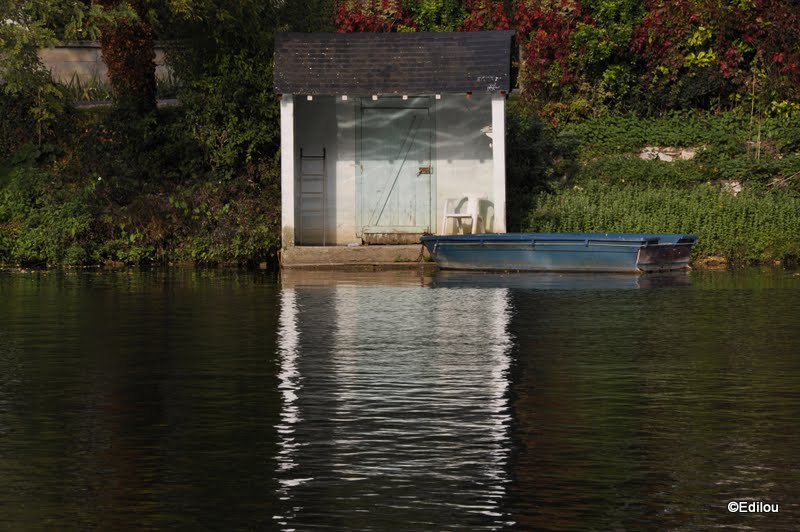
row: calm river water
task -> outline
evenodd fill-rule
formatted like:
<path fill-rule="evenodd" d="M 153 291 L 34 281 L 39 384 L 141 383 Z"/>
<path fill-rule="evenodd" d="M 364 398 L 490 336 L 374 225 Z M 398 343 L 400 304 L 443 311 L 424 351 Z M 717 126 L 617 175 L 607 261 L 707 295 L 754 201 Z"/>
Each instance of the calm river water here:
<path fill-rule="evenodd" d="M 263 272 L 166 271 L 162 272 L 62 273 L 0 273 L 0 529 L 145 529 L 574 530 L 703 529 L 722 527 L 795 531 L 800 524 L 800 274 L 791 272 L 694 273 L 662 277 L 384 273 L 364 275 L 296 274 L 277 279 Z M 730 501 L 759 502 L 779 512 L 729 512 Z"/>

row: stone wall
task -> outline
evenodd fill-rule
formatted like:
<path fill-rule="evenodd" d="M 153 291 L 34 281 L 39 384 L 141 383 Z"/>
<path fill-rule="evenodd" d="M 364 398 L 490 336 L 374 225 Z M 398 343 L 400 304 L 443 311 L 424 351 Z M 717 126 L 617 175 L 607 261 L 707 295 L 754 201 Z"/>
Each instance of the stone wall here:
<path fill-rule="evenodd" d="M 107 68 L 102 59 L 100 44 L 95 41 L 76 41 L 74 42 L 67 42 L 55 47 L 41 50 L 38 55 L 46 67 L 50 70 L 55 81 L 69 84 L 73 79 L 77 79 L 84 83 L 94 80 L 101 83 L 107 83 Z M 156 46 L 156 79 L 164 79 L 169 77 L 171 71 L 165 63 L 165 53 L 163 48 Z"/>

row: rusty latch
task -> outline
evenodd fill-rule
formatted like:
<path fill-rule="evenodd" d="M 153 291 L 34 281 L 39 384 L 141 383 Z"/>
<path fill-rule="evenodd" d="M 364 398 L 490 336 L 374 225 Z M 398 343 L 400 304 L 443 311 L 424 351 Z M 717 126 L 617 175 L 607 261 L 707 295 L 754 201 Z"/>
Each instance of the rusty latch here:
<path fill-rule="evenodd" d="M 428 166 L 424 167 L 419 167 L 418 172 L 418 176 L 421 175 L 426 174 L 428 175 L 432 174 L 432 168 L 431 166 Z"/>

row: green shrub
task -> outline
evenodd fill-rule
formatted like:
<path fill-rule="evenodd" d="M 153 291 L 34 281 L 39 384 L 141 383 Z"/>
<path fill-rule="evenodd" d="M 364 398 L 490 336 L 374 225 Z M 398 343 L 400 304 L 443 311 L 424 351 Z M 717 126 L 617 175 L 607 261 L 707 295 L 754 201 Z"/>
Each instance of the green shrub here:
<path fill-rule="evenodd" d="M 141 117 L 133 116 L 125 111 L 113 108 L 107 108 L 85 112 L 73 129 L 73 138 L 67 141 L 65 148 L 79 150 L 71 161 L 76 165 L 68 170 L 77 174 L 101 176 L 106 183 L 114 183 L 119 189 L 130 188 L 133 195 L 141 191 L 145 183 L 155 184 L 167 181 L 179 182 L 185 179 L 202 177 L 208 168 L 203 159 L 204 154 L 200 145 L 186 128 L 183 110 L 173 109 L 159 110 Z"/>
<path fill-rule="evenodd" d="M 228 182 L 210 181 L 176 188 L 170 198 L 169 220 L 178 237 L 175 253 L 183 259 L 208 264 L 231 263 L 255 263 L 274 259 L 276 251 L 280 245 L 280 218 L 279 159 L 275 157 L 249 169 L 248 178 Z"/>
<path fill-rule="evenodd" d="M 713 146 L 721 150 L 731 150 L 738 151 L 744 147 L 748 130 L 748 117 L 732 113 L 717 116 L 709 113 L 694 111 L 672 112 L 657 118 L 643 118 L 632 115 L 612 115 L 589 120 L 569 126 L 581 140 L 582 153 L 587 157 L 637 152 L 646 146 L 663 146 L 686 147 Z"/>
<path fill-rule="evenodd" d="M 763 188 L 785 182 L 798 190 L 800 180 L 790 177 L 800 172 L 800 123 L 785 118 L 753 119 L 741 113 L 714 114 L 694 111 L 690 112 L 673 112 L 657 118 L 639 118 L 632 115 L 613 115 L 588 120 L 566 127 L 564 131 L 573 133 L 580 142 L 580 169 L 576 175 L 576 183 L 598 180 L 608 183 L 645 184 L 677 187 L 694 185 L 705 182 L 736 181 L 752 188 Z M 696 155 L 690 160 L 669 162 L 644 160 L 639 157 L 642 149 L 648 147 L 692 147 Z"/>
<path fill-rule="evenodd" d="M 275 156 L 245 165 L 241 172 L 223 177 L 209 167 L 200 148 L 183 126 L 183 109 L 160 112 L 140 120 L 126 120 L 115 110 L 101 109 L 75 113 L 73 121 L 63 123 L 61 146 L 26 144 L 17 150 L 12 161 L 0 165 L 0 263 L 53 266 L 107 263 L 142 264 L 192 261 L 207 265 L 272 261 L 280 243 L 279 157 Z"/>
<path fill-rule="evenodd" d="M 800 257 L 800 198 L 783 190 L 757 191 L 747 189 L 736 196 L 715 186 L 703 185 L 690 188 L 609 185 L 595 181 L 554 193 L 540 196 L 529 216 L 528 230 L 546 232 L 613 232 L 686 233 L 697 234 L 700 238 L 694 251 L 696 255 L 720 255 L 736 261 L 763 261 Z"/>
<path fill-rule="evenodd" d="M 10 171 L 0 185 L 0 260 L 27 265 L 37 265 L 84 264 L 92 260 L 92 237 L 91 233 L 92 215 L 89 209 L 92 187 L 78 182 L 69 182 L 30 166 L 20 166 Z"/>
<path fill-rule="evenodd" d="M 535 196 L 542 192 L 550 190 L 553 183 L 571 179 L 577 170 L 577 155 L 578 141 L 576 137 L 568 132 L 559 134 L 551 127 L 546 125 L 535 116 L 522 113 L 512 100 L 507 116 L 507 226 L 510 231 L 520 231 L 525 223 L 525 219 Z"/>
<path fill-rule="evenodd" d="M 613 155 L 588 161 L 581 166 L 576 178 L 577 184 L 598 180 L 608 183 L 645 184 L 679 186 L 683 185 L 700 183 L 707 180 L 707 175 L 702 172 L 698 165 L 691 161 L 680 161 L 668 162 L 657 160 L 644 160 L 634 155 Z"/>
<path fill-rule="evenodd" d="M 35 137 L 36 127 L 36 121 L 29 110 L 34 103 L 24 95 L 12 95 L 0 91 L 0 161 L 10 158 L 22 145 Z"/>

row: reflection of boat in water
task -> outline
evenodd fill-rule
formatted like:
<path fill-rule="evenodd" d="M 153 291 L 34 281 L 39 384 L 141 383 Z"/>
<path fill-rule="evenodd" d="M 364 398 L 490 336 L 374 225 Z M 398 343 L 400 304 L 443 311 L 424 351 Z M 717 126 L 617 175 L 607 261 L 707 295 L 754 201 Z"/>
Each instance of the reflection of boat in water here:
<path fill-rule="evenodd" d="M 631 272 L 669 271 L 688 269 L 692 247 L 697 239 L 695 235 L 627 233 L 510 233 L 504 234 L 434 235 L 423 236 L 421 240 L 439 266 L 444 269 L 513 271 Z"/>
<path fill-rule="evenodd" d="M 575 289 L 579 290 L 652 288 L 690 286 L 690 278 L 688 272 L 675 272 L 653 273 L 637 276 L 626 274 L 602 273 L 577 273 L 531 272 L 492 273 L 461 271 L 439 271 L 432 277 L 430 286 L 435 287 L 460 288 L 502 288 L 542 290 L 551 289 Z"/>
<path fill-rule="evenodd" d="M 281 272 L 280 283 L 283 288 L 328 288 L 370 286 L 377 287 L 417 287 L 424 286 L 450 288 L 500 288 L 545 290 L 552 289 L 628 289 L 690 286 L 690 275 L 685 271 L 648 273 L 643 275 L 632 275 L 624 273 L 491 272 L 442 270 L 431 275 L 415 271 L 358 272 L 336 271 L 309 271 L 288 269 Z"/>

